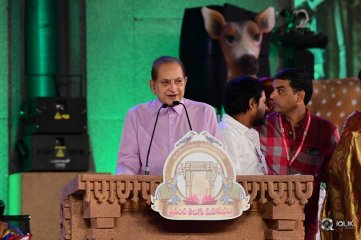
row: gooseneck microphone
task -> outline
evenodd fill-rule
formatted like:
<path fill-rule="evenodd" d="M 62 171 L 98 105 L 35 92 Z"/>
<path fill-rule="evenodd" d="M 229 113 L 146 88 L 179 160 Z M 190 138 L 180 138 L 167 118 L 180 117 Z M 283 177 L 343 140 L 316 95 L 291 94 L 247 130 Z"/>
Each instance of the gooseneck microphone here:
<path fill-rule="evenodd" d="M 153 139 L 156 127 L 159 115 L 161 109 L 169 107 L 168 106 L 165 102 L 159 109 L 157 113 L 157 114 L 153 130 L 151 138 L 149 145 L 149 146 L 146 159 L 146 163 L 144 173 L 145 175 L 149 175 L 149 165 L 148 167 L 149 155 Z"/>
<path fill-rule="evenodd" d="M 0 217 L 2 217 L 4 213 L 5 205 L 4 201 L 2 200 L 0 200 Z"/>
<path fill-rule="evenodd" d="M 189 117 L 186 106 L 182 103 L 178 101 L 173 101 L 172 104 L 173 106 L 177 106 L 177 105 L 181 104 L 185 110 L 186 114 L 186 115 L 190 129 L 192 132 L 192 128 Z"/>

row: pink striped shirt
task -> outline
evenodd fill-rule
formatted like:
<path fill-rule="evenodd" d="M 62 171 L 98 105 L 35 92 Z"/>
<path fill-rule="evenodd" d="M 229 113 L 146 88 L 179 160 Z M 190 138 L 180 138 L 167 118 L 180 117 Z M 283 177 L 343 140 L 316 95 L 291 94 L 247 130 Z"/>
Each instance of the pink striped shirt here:
<path fill-rule="evenodd" d="M 149 102 L 137 105 L 128 111 L 125 119 L 120 147 L 118 154 L 118 161 L 116 170 L 116 174 L 126 174 L 130 175 L 139 174 L 144 174 L 144 168 L 146 164 L 146 159 L 152 133 L 158 109 L 163 105 L 158 99 Z M 160 112 L 150 151 L 148 163 L 150 170 L 150 175 L 163 175 L 163 166 L 168 156 L 174 147 L 174 144 L 190 130 L 187 119 L 186 114 L 182 105 L 161 109 Z M 221 140 L 218 128 L 216 115 L 213 107 L 207 104 L 190 100 L 183 98 L 181 102 L 184 103 L 187 109 L 193 130 L 197 132 L 206 131 L 218 139 Z"/>

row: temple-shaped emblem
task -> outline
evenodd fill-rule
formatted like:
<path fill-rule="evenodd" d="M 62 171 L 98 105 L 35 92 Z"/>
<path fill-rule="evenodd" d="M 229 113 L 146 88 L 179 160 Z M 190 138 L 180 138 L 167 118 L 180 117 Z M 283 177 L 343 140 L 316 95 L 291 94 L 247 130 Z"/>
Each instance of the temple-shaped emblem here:
<path fill-rule="evenodd" d="M 246 210 L 250 208 L 249 198 L 241 185 L 236 182 L 236 178 L 229 158 L 222 147 L 222 143 L 205 131 L 198 134 L 194 131 L 190 131 L 181 139 L 176 143 L 174 149 L 167 158 L 163 171 L 163 183 L 159 185 L 155 193 L 151 198 L 153 210 L 159 212 L 161 216 L 169 219 L 178 220 L 221 220 L 232 219 L 238 217 Z"/>

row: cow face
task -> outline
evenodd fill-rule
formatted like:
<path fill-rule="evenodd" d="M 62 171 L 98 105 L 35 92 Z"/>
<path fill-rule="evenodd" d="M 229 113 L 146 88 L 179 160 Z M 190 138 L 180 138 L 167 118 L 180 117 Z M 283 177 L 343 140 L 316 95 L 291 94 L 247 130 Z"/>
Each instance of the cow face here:
<path fill-rule="evenodd" d="M 227 67 L 228 79 L 232 79 L 242 74 L 242 63 L 256 61 L 260 52 L 263 34 L 271 31 L 275 24 L 275 17 L 274 8 L 270 7 L 256 15 L 255 19 L 239 22 L 226 22 L 222 14 L 206 7 L 202 7 L 202 13 L 206 30 L 211 38 L 219 41 Z"/>

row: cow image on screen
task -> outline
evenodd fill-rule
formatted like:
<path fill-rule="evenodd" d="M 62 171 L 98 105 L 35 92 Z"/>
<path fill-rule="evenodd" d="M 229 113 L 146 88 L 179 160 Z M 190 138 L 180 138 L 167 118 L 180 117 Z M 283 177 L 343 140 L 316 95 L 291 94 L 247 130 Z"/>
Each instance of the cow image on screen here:
<path fill-rule="evenodd" d="M 182 26 L 180 42 L 180 57 L 186 67 L 188 79 L 186 95 L 190 98 L 210 104 L 218 109 L 222 109 L 223 90 L 226 82 L 235 77 L 242 75 L 247 75 L 257 77 L 264 77 L 270 75 L 269 61 L 268 57 L 270 45 L 271 32 L 275 25 L 275 11 L 272 6 L 260 12 L 254 12 L 229 4 L 225 4 L 222 6 L 212 5 L 204 7 L 189 8 L 185 9 Z"/>
<path fill-rule="evenodd" d="M 257 60 L 260 53 L 263 34 L 272 31 L 275 24 L 275 13 L 273 7 L 269 7 L 263 11 L 257 14 L 255 18 L 239 22 L 227 22 L 221 13 L 206 7 L 203 7 L 201 11 L 204 19 L 205 28 L 212 39 L 218 40 L 220 44 L 227 67 L 227 75 L 228 81 L 242 75 L 257 74 L 258 72 L 251 73 L 253 72 L 245 71 L 250 67 L 252 70 L 252 66 Z"/>

